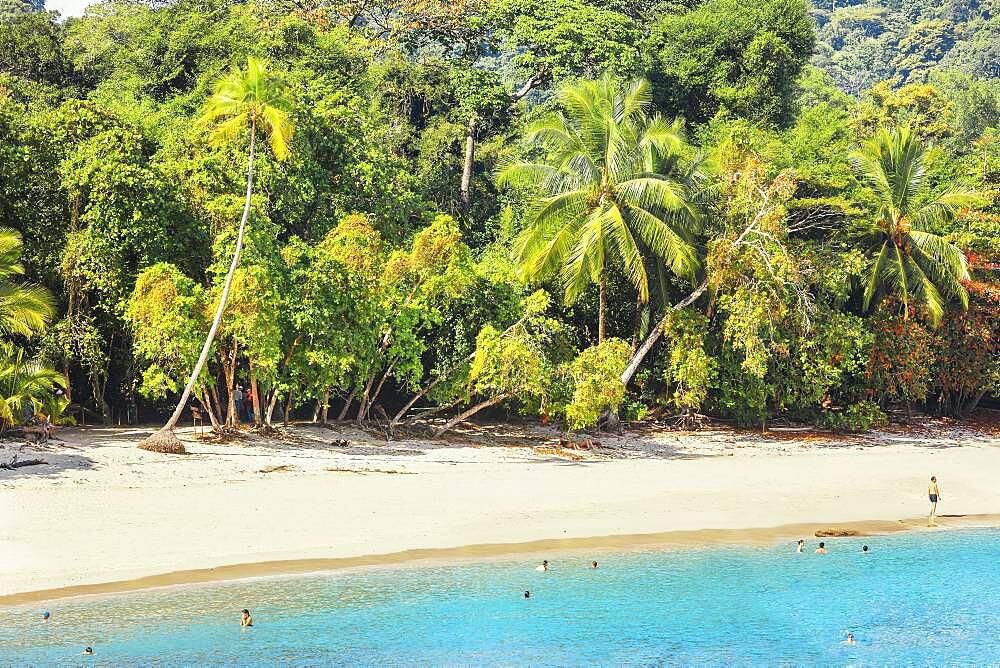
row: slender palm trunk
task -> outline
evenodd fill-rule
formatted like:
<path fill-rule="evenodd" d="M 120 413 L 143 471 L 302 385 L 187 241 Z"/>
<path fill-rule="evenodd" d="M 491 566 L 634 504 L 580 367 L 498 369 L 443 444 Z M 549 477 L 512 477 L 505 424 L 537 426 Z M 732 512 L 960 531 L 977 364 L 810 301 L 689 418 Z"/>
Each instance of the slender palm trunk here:
<path fill-rule="evenodd" d="M 605 336 L 605 324 L 606 302 L 606 279 L 604 274 L 602 271 L 599 281 L 599 312 L 598 335 L 598 344 L 603 343 Z"/>
<path fill-rule="evenodd" d="M 463 213 L 468 213 L 471 205 L 471 182 L 474 164 L 475 148 L 476 120 L 475 115 L 469 119 L 467 128 L 463 172 L 462 176 L 460 194 Z"/>
<path fill-rule="evenodd" d="M 235 271 L 238 266 L 252 199 L 256 134 L 255 129 L 255 122 L 251 122 L 250 143 L 245 206 L 238 233 L 236 245 L 232 260 L 216 312 L 204 345 L 196 365 L 172 415 L 160 431 L 172 431 L 178 423 L 200 373 L 206 362 L 223 314 L 233 282 Z"/>

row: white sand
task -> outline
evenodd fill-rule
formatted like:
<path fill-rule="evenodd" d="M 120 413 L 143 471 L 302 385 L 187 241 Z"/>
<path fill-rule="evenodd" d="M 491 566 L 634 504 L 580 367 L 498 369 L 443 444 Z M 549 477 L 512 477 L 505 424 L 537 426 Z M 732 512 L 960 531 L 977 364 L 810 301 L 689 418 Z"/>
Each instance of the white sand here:
<path fill-rule="evenodd" d="M 358 556 L 421 548 L 696 529 L 769 527 L 800 522 L 821 523 L 909 518 L 927 513 L 926 483 L 930 474 L 937 474 L 943 495 L 940 514 L 999 513 L 1000 438 L 985 431 L 934 428 L 912 435 L 882 433 L 867 438 L 768 438 L 728 432 L 653 435 L 602 439 L 616 454 L 543 453 L 528 447 L 480 447 L 409 440 L 387 444 L 360 433 L 348 433 L 349 449 L 329 445 L 339 434 L 320 428 L 298 427 L 288 441 L 255 439 L 224 446 L 188 441 L 191 455 L 179 457 L 143 452 L 133 446 L 147 432 L 124 429 L 65 429 L 63 440 L 38 453 L 49 465 L 0 472 L 0 594 L 136 578 L 165 572 L 261 561 Z M 291 470 L 260 473 L 261 468 L 287 465 Z M 486 445 L 501 439 L 485 436 Z"/>

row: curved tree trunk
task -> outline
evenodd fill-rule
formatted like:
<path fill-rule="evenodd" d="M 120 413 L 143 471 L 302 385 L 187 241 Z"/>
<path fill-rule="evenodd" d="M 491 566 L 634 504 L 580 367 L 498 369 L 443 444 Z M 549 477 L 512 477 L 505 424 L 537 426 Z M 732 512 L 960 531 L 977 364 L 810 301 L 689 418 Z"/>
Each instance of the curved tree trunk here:
<path fill-rule="evenodd" d="M 261 404 L 258 392 L 258 386 L 255 369 L 251 364 L 250 369 L 250 383 L 252 395 L 252 403 L 254 415 L 254 425 L 259 428 L 262 423 L 261 408 Z"/>
<path fill-rule="evenodd" d="M 254 163 L 256 138 L 255 123 L 251 123 L 249 157 L 245 205 L 238 233 L 236 245 L 231 264 L 225 282 L 222 294 L 211 326 L 198 360 L 186 385 L 172 415 L 158 433 L 172 432 L 180 418 L 202 369 L 206 362 L 223 314 L 233 282 L 235 271 L 238 266 L 244 239 L 246 226 L 250 210 L 253 190 Z"/>
<path fill-rule="evenodd" d="M 511 393 L 504 393 L 483 401 L 469 408 L 453 418 L 440 428 L 434 432 L 434 438 L 439 437 L 456 425 L 462 422 L 481 410 L 497 404 L 506 399 L 512 397 Z"/>

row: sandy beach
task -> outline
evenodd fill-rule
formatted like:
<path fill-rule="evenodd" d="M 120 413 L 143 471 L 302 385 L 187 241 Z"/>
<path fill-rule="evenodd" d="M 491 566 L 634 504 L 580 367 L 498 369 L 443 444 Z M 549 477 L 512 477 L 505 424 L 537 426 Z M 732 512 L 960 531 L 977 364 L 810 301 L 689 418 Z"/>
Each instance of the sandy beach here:
<path fill-rule="evenodd" d="M 775 542 L 837 525 L 869 533 L 924 529 L 929 475 L 938 475 L 942 495 L 940 527 L 1000 525 L 1000 495 L 996 492 L 1000 439 L 995 426 L 959 427 L 932 421 L 921 426 L 854 437 L 776 432 L 765 435 L 732 431 L 685 433 L 668 431 L 600 437 L 601 446 L 592 451 L 561 450 L 556 432 L 505 427 L 467 432 L 445 442 L 414 438 L 388 442 L 360 431 L 296 425 L 281 439 L 250 436 L 224 444 L 198 439 L 188 428 L 181 432 L 191 455 L 172 456 L 140 451 L 134 447 L 149 429 L 67 428 L 45 449 L 23 452 L 23 458 L 43 458 L 49 464 L 0 472 L 0 604 L 148 586 L 421 559 L 474 558 L 519 552 L 722 542 Z"/>

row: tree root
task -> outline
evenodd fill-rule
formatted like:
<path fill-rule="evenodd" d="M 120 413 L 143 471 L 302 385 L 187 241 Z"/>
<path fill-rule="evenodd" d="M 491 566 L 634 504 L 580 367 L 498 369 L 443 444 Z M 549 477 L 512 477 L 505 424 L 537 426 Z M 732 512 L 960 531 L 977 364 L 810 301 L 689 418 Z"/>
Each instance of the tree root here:
<path fill-rule="evenodd" d="M 163 430 L 161 429 L 140 442 L 138 446 L 141 449 L 153 452 L 168 454 L 187 454 L 186 450 L 183 444 L 171 430 Z"/>

